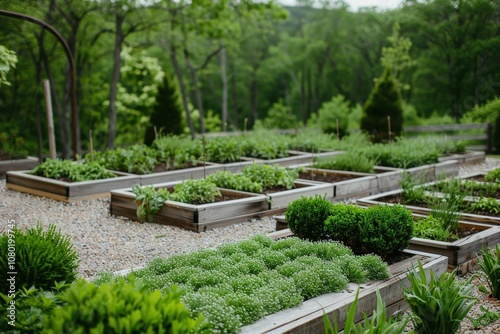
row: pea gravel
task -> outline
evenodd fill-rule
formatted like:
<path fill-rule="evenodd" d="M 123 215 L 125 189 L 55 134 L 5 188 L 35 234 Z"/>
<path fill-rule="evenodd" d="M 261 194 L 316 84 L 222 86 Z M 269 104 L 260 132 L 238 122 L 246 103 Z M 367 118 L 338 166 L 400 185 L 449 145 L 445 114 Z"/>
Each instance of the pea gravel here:
<path fill-rule="evenodd" d="M 0 233 L 7 228 L 7 222 L 14 220 L 18 228 L 24 229 L 36 225 L 39 220 L 45 228 L 54 223 L 60 231 L 70 237 L 80 258 L 79 274 L 86 278 L 91 278 L 101 271 L 119 271 L 142 266 L 151 259 L 160 256 L 164 257 L 178 253 L 190 252 L 198 249 L 215 247 L 221 244 L 245 239 L 253 235 L 275 231 L 275 220 L 271 217 L 247 221 L 224 228 L 197 233 L 174 227 L 148 223 L 143 224 L 123 218 L 109 216 L 109 199 L 98 199 L 73 203 L 65 203 L 45 198 L 30 195 L 6 189 L 4 179 L 0 183 L 0 224 Z M 476 287 L 475 293 L 480 300 L 469 313 L 469 317 L 476 317 L 482 313 L 479 306 L 484 306 L 493 311 L 500 312 L 499 301 L 489 301 L 484 294 L 476 289 L 478 285 L 487 285 L 482 273 L 477 271 L 458 278 L 462 281 L 474 274 L 479 275 L 473 280 Z M 473 329 L 470 321 L 465 319 L 458 333 L 464 334 L 479 333 L 500 333 L 500 320 L 480 329 Z M 487 158 L 484 163 L 460 167 L 460 175 L 480 171 L 484 171 L 500 166 L 500 160 Z"/>

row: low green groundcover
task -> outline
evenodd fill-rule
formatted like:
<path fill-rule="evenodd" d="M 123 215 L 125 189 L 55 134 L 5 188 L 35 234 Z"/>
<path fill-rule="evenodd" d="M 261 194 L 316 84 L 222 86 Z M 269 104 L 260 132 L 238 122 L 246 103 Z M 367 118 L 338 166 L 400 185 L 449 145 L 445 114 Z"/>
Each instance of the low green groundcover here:
<path fill-rule="evenodd" d="M 355 256 L 349 248 L 337 242 L 312 242 L 293 237 L 276 241 L 264 235 L 259 235 L 244 241 L 222 245 L 215 249 L 206 249 L 191 253 L 153 260 L 144 268 L 131 273 L 137 280 L 152 290 L 171 291 L 173 286 L 178 286 L 182 292 L 182 299 L 194 315 L 200 313 L 209 320 L 211 333 L 237 333 L 241 327 L 252 323 L 266 315 L 272 314 L 284 309 L 298 305 L 303 301 L 330 292 L 338 292 L 344 290 L 349 282 L 362 283 L 371 280 L 385 279 L 389 277 L 387 264 L 375 255 Z M 103 275 L 96 282 L 109 281 L 109 275 Z"/>

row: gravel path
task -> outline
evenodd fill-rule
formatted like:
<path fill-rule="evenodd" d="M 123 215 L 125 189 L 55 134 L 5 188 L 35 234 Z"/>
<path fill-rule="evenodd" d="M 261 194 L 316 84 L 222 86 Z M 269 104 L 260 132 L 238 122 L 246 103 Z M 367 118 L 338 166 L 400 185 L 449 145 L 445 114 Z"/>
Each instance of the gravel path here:
<path fill-rule="evenodd" d="M 35 226 L 39 220 L 44 227 L 54 224 L 65 234 L 70 236 L 81 261 L 78 273 L 83 277 L 90 278 L 102 271 L 117 271 L 141 266 L 155 257 L 193 251 L 202 248 L 214 247 L 224 243 L 245 239 L 252 235 L 275 231 L 275 221 L 271 218 L 266 218 L 244 222 L 224 228 L 201 233 L 196 233 L 175 227 L 146 223 L 142 224 L 126 219 L 111 217 L 109 213 L 109 199 L 99 199 L 74 203 L 65 203 L 45 198 L 30 195 L 6 189 L 4 179 L 0 184 L 0 223 L 6 225 L 8 220 L 14 220 L 20 229 Z M 470 321 L 463 321 L 460 333 L 500 333 L 500 320 L 480 330 L 473 330 Z M 462 167 L 459 174 L 490 169 L 500 166 L 500 160 L 487 158 L 485 163 Z M 478 306 L 483 305 L 499 313 L 500 307 L 487 300 L 483 293 L 476 291 L 481 300 L 470 312 L 471 317 L 482 313 Z M 0 226 L 0 232 L 6 227 Z M 480 282 L 476 279 L 476 287 Z"/>

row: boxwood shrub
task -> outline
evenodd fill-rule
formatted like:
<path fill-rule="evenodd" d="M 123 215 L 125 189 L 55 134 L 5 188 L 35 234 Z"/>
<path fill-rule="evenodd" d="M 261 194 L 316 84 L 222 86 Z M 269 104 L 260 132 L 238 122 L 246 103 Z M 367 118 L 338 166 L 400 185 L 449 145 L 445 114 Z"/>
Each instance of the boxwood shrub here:
<path fill-rule="evenodd" d="M 317 195 L 313 197 L 302 197 L 290 203 L 285 213 L 286 220 L 291 231 L 295 233 L 299 237 L 311 240 L 320 240 L 325 236 L 324 225 L 327 218 L 332 214 L 334 205 L 324 197 Z"/>

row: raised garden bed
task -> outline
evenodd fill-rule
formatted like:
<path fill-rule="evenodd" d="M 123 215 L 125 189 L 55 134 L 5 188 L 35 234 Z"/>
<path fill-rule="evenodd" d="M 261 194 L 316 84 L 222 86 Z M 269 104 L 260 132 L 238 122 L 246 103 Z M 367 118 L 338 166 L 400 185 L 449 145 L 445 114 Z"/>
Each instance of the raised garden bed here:
<path fill-rule="evenodd" d="M 295 189 L 276 191 L 267 191 L 266 193 L 269 203 L 269 210 L 284 210 L 290 202 L 303 196 L 308 197 L 316 195 L 324 196 L 328 199 L 333 199 L 334 195 L 334 186 L 329 183 L 317 182 L 305 180 L 297 180 L 294 181 Z"/>
<path fill-rule="evenodd" d="M 34 157 L 29 157 L 22 159 L 0 160 L 0 180 L 5 179 L 7 171 L 12 171 L 29 170 L 33 168 L 39 164 L 39 159 Z"/>
<path fill-rule="evenodd" d="M 355 298 L 358 285 L 351 284 L 348 290 L 340 293 L 330 293 L 316 297 L 304 302 L 299 306 L 292 308 L 267 316 L 252 324 L 242 328 L 241 334 L 282 333 L 324 333 L 324 325 L 323 314 L 327 314 L 331 322 L 335 318 L 339 325 L 339 330 L 343 329 L 345 324 L 347 311 Z M 354 322 L 360 322 L 363 318 L 363 313 L 371 314 L 376 307 L 376 290 L 379 290 L 387 309 L 387 313 L 391 315 L 398 311 L 404 310 L 408 307 L 403 297 L 402 286 L 409 286 L 407 275 L 408 270 L 417 265 L 420 260 L 426 273 L 433 269 L 437 277 L 447 271 L 447 257 L 410 250 L 404 250 L 410 257 L 389 266 L 390 278 L 383 281 L 373 281 L 360 285 L 359 300 Z"/>
<path fill-rule="evenodd" d="M 15 171 L 7 172 L 6 179 L 6 188 L 39 196 L 46 197 L 65 202 L 71 202 L 105 197 L 109 197 L 111 190 L 125 188 L 140 184 L 140 180 L 138 176 L 117 172 L 112 172 L 119 177 L 98 180 L 77 182 L 67 182 L 30 174 L 26 171 Z"/>
<path fill-rule="evenodd" d="M 169 182 L 186 180 L 189 179 L 194 179 L 203 178 L 207 175 L 214 173 L 218 171 L 224 170 L 224 166 L 220 164 L 210 163 L 205 166 L 200 166 L 187 168 L 155 173 L 144 175 L 139 175 L 141 185 L 150 185 Z"/>
<path fill-rule="evenodd" d="M 452 160 L 457 160 L 459 166 L 481 163 L 485 161 L 486 156 L 485 152 L 481 151 L 469 151 L 471 152 L 459 153 L 450 155 L 438 158 L 440 162 L 442 162 Z"/>
<path fill-rule="evenodd" d="M 219 188 L 222 196 L 226 199 L 219 202 L 197 205 L 189 204 L 167 200 L 159 211 L 154 216 L 154 222 L 157 223 L 176 226 L 197 232 L 201 232 L 212 229 L 222 227 L 241 222 L 249 218 L 261 216 L 269 210 L 269 204 L 265 195 L 244 192 Z M 110 213 L 115 216 L 122 216 L 134 220 L 138 220 L 136 212 L 138 206 L 135 202 L 135 196 L 131 188 L 125 189 L 115 190 L 111 192 Z M 172 189 L 178 181 L 155 185 L 155 189 L 162 188 Z"/>

